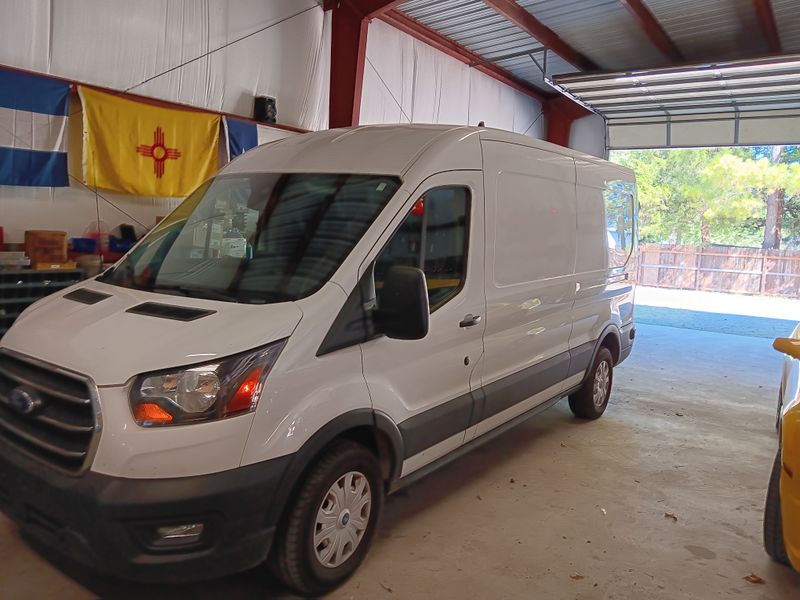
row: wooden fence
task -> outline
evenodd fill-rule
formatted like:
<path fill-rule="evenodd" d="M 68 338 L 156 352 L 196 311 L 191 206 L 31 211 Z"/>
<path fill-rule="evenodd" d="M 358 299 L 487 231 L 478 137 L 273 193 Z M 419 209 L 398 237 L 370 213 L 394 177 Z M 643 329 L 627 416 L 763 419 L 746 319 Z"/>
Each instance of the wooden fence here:
<path fill-rule="evenodd" d="M 639 248 L 638 281 L 640 285 L 670 288 L 790 297 L 800 298 L 800 251 L 782 250 L 768 250 L 720 246 L 703 247 L 653 244 L 641 244 Z"/>

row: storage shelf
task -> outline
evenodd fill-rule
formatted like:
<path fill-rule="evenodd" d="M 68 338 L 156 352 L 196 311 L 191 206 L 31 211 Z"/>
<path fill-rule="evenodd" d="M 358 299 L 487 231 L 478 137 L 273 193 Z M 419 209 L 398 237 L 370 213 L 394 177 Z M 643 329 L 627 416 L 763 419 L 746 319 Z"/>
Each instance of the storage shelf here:
<path fill-rule="evenodd" d="M 15 269 L 0 269 L 0 337 L 6 333 L 20 313 L 31 304 L 53 293 L 68 287 L 84 279 L 83 272 L 78 269 L 45 271 L 38 271 L 31 269 Z M 3 313 L 4 307 L 8 307 L 7 312 Z"/>

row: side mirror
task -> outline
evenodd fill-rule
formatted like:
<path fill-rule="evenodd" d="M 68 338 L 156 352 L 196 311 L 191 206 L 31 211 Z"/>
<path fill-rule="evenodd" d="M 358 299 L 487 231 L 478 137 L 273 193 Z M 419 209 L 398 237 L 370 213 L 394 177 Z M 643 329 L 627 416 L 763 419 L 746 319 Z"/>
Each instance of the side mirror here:
<path fill-rule="evenodd" d="M 429 327 L 429 303 L 425 273 L 417 267 L 395 266 L 388 269 L 379 298 L 379 307 L 373 314 L 377 330 L 390 338 L 408 340 L 422 339 L 427 335 Z"/>
<path fill-rule="evenodd" d="M 773 343 L 773 348 L 795 359 L 800 359 L 800 339 L 784 338 L 776 338 Z"/>

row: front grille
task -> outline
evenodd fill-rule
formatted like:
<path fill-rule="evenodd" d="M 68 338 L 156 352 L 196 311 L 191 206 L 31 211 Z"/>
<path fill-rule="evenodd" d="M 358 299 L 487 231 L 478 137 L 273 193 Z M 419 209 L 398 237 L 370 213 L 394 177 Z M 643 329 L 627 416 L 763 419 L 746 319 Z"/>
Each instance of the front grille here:
<path fill-rule="evenodd" d="M 88 383 L 80 379 L 4 353 L 0 353 L 0 437 L 40 459 L 64 470 L 77 473 L 83 468 L 87 460 L 95 431 L 95 415 Z"/>

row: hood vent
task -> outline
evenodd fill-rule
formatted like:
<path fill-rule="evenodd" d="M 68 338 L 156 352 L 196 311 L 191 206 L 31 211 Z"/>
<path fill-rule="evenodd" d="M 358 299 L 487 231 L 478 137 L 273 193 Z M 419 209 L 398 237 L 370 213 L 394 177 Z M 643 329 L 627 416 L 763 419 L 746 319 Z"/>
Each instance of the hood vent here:
<path fill-rule="evenodd" d="M 166 304 L 151 302 L 146 302 L 129 309 L 125 312 L 181 321 L 193 321 L 215 313 L 215 310 L 208 310 L 177 306 Z"/>
<path fill-rule="evenodd" d="M 111 295 L 94 291 L 87 288 L 81 288 L 64 295 L 63 298 L 90 305 L 95 304 L 107 298 L 111 297 Z"/>

